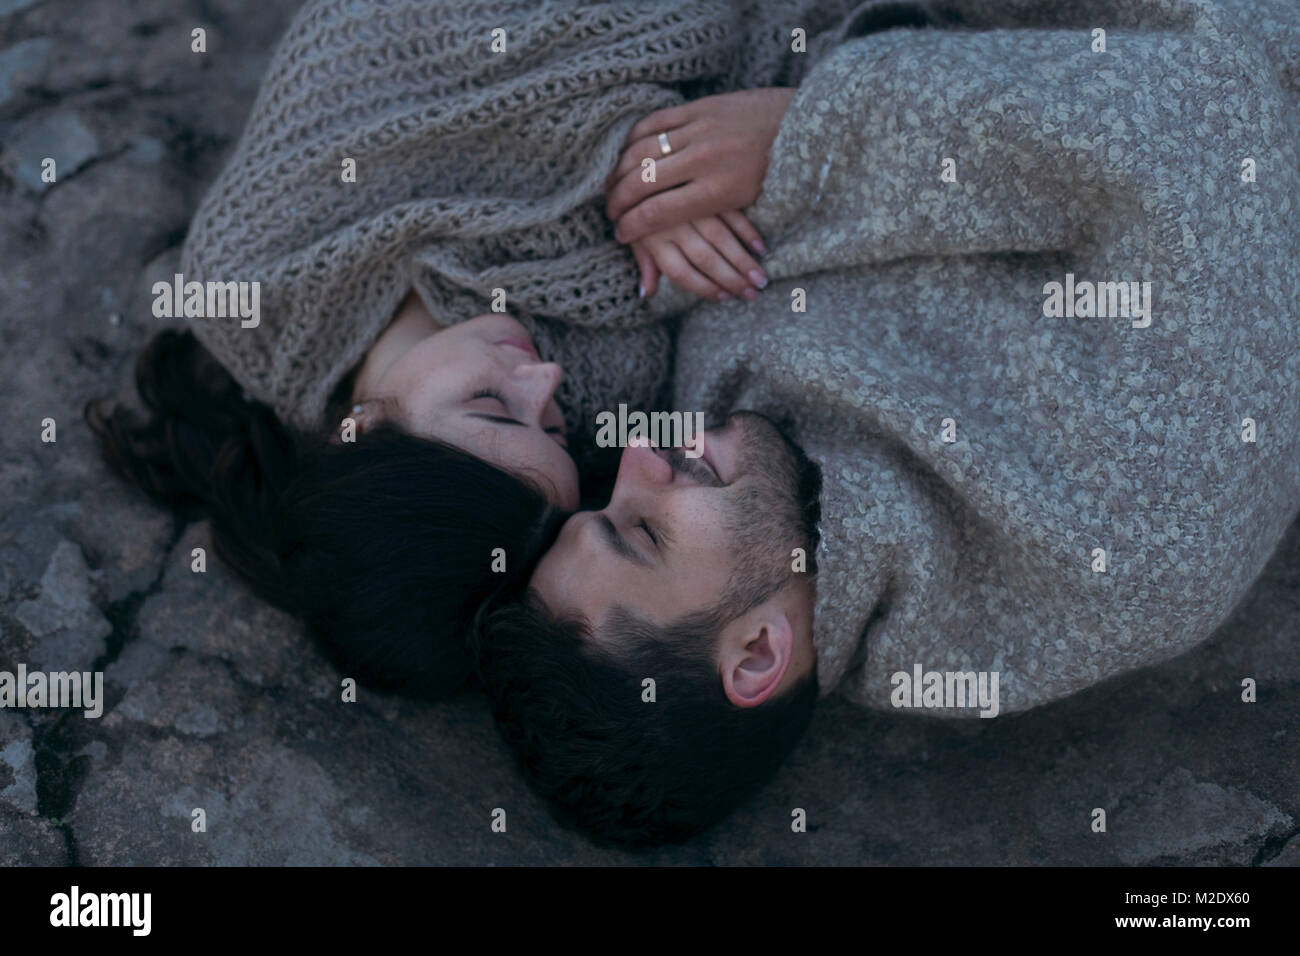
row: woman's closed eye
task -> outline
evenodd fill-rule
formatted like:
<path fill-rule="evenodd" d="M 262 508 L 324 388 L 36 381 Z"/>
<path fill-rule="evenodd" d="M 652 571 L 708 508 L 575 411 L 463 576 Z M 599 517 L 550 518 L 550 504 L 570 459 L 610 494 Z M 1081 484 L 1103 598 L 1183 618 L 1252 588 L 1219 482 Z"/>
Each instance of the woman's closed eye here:
<path fill-rule="evenodd" d="M 504 395 L 492 388 L 483 388 L 474 392 L 470 397 L 470 401 L 489 400 L 499 406 L 503 411 L 508 412 L 509 407 Z M 479 416 L 491 421 L 523 427 L 528 427 L 525 423 L 509 415 L 496 415 L 481 413 L 475 413 Z M 557 443 L 567 449 L 568 443 L 562 426 L 543 427 L 544 432 L 556 439 Z"/>

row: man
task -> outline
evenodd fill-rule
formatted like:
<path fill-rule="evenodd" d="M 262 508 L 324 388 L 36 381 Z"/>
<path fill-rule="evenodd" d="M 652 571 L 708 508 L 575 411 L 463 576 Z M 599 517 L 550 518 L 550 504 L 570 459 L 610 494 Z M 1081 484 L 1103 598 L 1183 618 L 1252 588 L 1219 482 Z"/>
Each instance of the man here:
<path fill-rule="evenodd" d="M 631 845 L 682 839 L 720 818 L 771 773 L 804 731 L 817 695 L 812 621 L 820 471 L 765 418 L 741 412 L 704 437 L 702 458 L 688 458 L 682 450 L 630 445 L 623 454 L 609 504 L 599 511 L 578 512 L 567 521 L 532 576 L 529 598 L 488 615 L 482 630 L 483 669 L 502 731 L 518 751 L 535 755 L 544 772 L 532 780 L 562 816 L 597 839 Z"/>
<path fill-rule="evenodd" d="M 699 526 L 674 521 L 675 549 L 699 554 L 658 607 L 631 582 L 663 580 L 611 550 L 620 538 L 651 563 L 654 531 L 637 525 L 668 492 L 646 490 L 658 466 L 631 450 L 605 517 L 581 517 L 536 572 L 528 608 L 536 644 L 519 625 L 506 655 L 493 659 L 491 619 L 481 644 L 503 731 L 559 814 L 600 837 L 634 843 L 676 838 L 717 818 L 767 772 L 792 741 L 727 752 L 712 744 L 718 727 L 758 727 L 783 707 L 796 708 L 804 604 L 811 591 L 818 686 L 864 705 L 955 717 L 1025 710 L 1183 651 L 1212 633 L 1257 576 L 1300 507 L 1300 290 L 1293 273 L 1300 228 L 1290 211 L 1300 180 L 1295 129 L 1279 119 L 1297 108 L 1295 45 L 1247 38 L 1300 36 L 1295 7 L 1277 2 L 1143 4 L 1121 16 L 1108 4 L 968 3 L 949 4 L 969 31 L 891 30 L 843 42 L 803 79 L 774 143 L 761 198 L 746 214 L 774 248 L 764 267 L 773 282 L 753 305 L 701 303 L 684 322 L 678 342 L 673 408 L 715 414 L 748 407 L 780 419 L 824 475 L 817 580 L 790 572 L 753 617 L 716 602 L 709 632 L 675 627 L 759 558 L 726 560 L 709 536 L 726 511 L 724 490 L 685 484 L 673 493 L 718 494 Z M 698 692 L 731 705 L 706 723 L 673 722 L 689 683 L 661 666 L 666 654 L 687 655 L 702 642 L 710 681 Z M 916 674 L 997 676 L 999 701 L 983 709 Z M 688 779 L 718 764 L 739 783 L 706 797 Z M 565 682 L 593 654 L 623 663 L 575 686 Z M 522 681 L 509 676 L 533 646 L 549 659 Z M 776 535 L 766 557 L 789 559 L 789 540 Z M 641 679 L 654 679 L 655 704 L 636 696 Z M 615 748 L 645 738 L 625 766 Z M 789 663 L 779 659 L 789 625 Z M 644 229 L 666 224 L 642 213 Z"/>

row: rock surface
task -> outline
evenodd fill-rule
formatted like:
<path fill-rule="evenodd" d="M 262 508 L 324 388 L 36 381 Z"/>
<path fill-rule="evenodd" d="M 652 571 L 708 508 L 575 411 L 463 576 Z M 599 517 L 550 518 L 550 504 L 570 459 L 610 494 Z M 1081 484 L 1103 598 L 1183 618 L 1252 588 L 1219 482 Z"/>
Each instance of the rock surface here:
<path fill-rule="evenodd" d="M 179 525 L 105 471 L 79 415 L 84 400 L 126 387 L 135 353 L 154 330 L 148 286 L 171 275 L 190 212 L 237 138 L 271 48 L 296 4 L 266 0 L 45 0 L 0 0 L 0 376 L 0 416 L 6 425 L 0 463 L 0 667 L 104 672 L 104 715 L 0 708 L 0 864 L 463 864 L 649 862 L 801 864 L 1300 864 L 1300 526 L 1294 527 L 1256 587 L 1215 637 L 1183 657 L 1028 714 L 960 723 L 823 705 L 805 742 L 768 789 L 724 824 L 690 844 L 638 856 L 602 850 L 559 828 L 521 782 L 478 697 L 428 704 L 363 691 L 357 704 L 341 703 L 338 675 L 291 619 L 258 601 L 214 559 L 204 575 L 190 571 L 190 549 L 208 544 L 207 524 Z M 190 29 L 208 29 L 208 54 L 190 53 Z M 495 835 L 488 824 L 494 807 L 507 809 L 508 833 Z M 1258 703 L 1239 701 L 1243 677 L 1258 681 Z M 807 810 L 808 833 L 791 833 L 791 810 Z M 57 182 L 38 180 L 43 157 L 56 158 Z M 1090 832 L 1095 807 L 1107 810 L 1107 833 Z M 55 419 L 57 442 L 40 441 L 45 418 Z M 205 811 L 207 831 L 190 826 L 194 809 Z"/>

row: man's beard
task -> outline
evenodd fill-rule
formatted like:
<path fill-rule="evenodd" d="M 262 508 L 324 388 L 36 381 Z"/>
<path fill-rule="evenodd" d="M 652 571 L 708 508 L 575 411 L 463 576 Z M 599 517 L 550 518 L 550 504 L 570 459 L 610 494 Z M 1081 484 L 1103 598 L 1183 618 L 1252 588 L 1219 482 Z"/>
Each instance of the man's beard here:
<path fill-rule="evenodd" d="M 739 445 L 737 475 L 749 474 L 758 479 L 729 507 L 726 523 L 736 564 L 724 599 L 731 619 L 760 604 L 796 579 L 807 581 L 817 574 L 814 556 L 819 536 L 821 477 L 820 468 L 768 418 L 753 412 L 737 412 L 728 419 L 742 429 Z M 804 549 L 806 571 L 795 571 L 794 548 Z"/>

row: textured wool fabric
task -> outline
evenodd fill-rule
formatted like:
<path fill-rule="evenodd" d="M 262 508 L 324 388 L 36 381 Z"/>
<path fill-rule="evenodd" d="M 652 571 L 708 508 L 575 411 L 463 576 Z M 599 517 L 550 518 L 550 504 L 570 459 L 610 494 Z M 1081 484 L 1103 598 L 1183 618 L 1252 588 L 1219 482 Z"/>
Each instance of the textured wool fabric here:
<path fill-rule="evenodd" d="M 749 407 L 782 418 L 825 475 L 814 631 L 821 688 L 874 708 L 891 708 L 892 673 L 924 671 L 998 671 L 1003 714 L 1058 699 L 1111 676 L 1170 657 L 1212 634 L 1259 573 L 1300 507 L 1300 223 L 1293 198 L 1300 194 L 1300 6 L 1290 0 L 948 1 L 936 28 L 885 30 L 845 39 L 803 79 L 774 144 L 762 196 L 748 212 L 773 251 L 764 264 L 773 281 L 754 305 L 702 303 L 681 323 L 673 408 L 718 413 Z M 1153 301 L 1149 327 L 1122 317 L 1048 317 L 1044 287 L 1069 273 L 1080 282 L 1150 281 Z M 956 182 L 941 181 L 943 158 L 955 159 Z M 1106 52 L 1093 52 L 1093 28 L 1106 29 Z M 791 312 L 795 289 L 806 293 L 806 312 Z M 939 709 L 933 716 L 975 716 L 976 710 Z M 1222 675 L 1229 694 L 1247 672 Z M 1256 441 L 1242 441 L 1247 417 L 1255 421 Z M 943 441 L 946 418 L 955 424 L 955 442 Z"/>
<path fill-rule="evenodd" d="M 234 155 L 197 210 L 181 259 L 186 280 L 260 281 L 262 324 L 248 330 L 230 318 L 192 318 L 194 332 L 248 391 L 298 427 L 320 428 L 331 392 L 357 366 L 412 287 L 433 315 L 450 324 L 490 310 L 494 288 L 505 289 L 507 310 L 531 328 L 543 358 L 560 362 L 566 373 L 559 395 L 575 443 L 590 446 L 596 412 L 624 403 L 647 408 L 665 393 L 671 343 L 664 321 L 681 303 L 641 301 L 632 252 L 613 240 L 601 189 L 631 125 L 652 111 L 712 93 L 765 85 L 791 85 L 824 52 L 855 3 L 844 0 L 667 0 L 644 3 L 504 3 L 497 0 L 315 0 L 300 10 L 277 49 Z M 811 38 L 805 54 L 791 53 L 791 30 L 798 26 Z M 343 159 L 356 161 L 356 183 L 342 182 Z M 491 51 L 495 30 L 504 30 L 505 52 Z"/>

